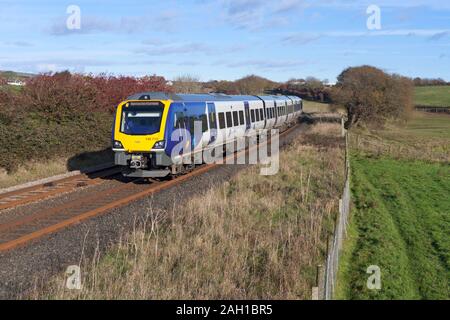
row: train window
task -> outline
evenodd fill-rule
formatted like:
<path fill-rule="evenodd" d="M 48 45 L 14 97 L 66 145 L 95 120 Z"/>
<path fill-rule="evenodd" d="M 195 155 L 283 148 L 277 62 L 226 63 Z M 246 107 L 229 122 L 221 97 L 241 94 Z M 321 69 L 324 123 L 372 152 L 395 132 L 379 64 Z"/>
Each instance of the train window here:
<path fill-rule="evenodd" d="M 239 115 L 240 125 L 244 125 L 244 113 L 241 109 L 241 111 L 239 111 Z"/>
<path fill-rule="evenodd" d="M 255 122 L 255 111 L 253 108 L 251 111 L 251 122 Z"/>
<path fill-rule="evenodd" d="M 256 121 L 260 121 L 260 114 L 258 109 L 255 110 Z"/>
<path fill-rule="evenodd" d="M 201 116 L 200 114 L 200 119 L 202 123 L 202 133 L 206 132 L 208 129 L 208 123 L 206 114 L 202 114 Z"/>
<path fill-rule="evenodd" d="M 219 118 L 219 125 L 220 129 L 224 129 L 226 127 L 225 123 L 225 120 L 224 113 L 222 112 L 218 114 Z"/>
<path fill-rule="evenodd" d="M 184 128 L 184 117 L 183 113 L 179 112 L 176 112 L 174 118 L 175 125 L 174 127 L 175 129 L 179 129 Z"/>
<path fill-rule="evenodd" d="M 210 112 L 209 115 L 209 125 L 210 129 L 217 129 L 216 116 L 217 115 L 213 112 Z"/>
<path fill-rule="evenodd" d="M 239 124 L 238 113 L 237 111 L 233 111 L 233 120 L 234 126 L 238 126 Z"/>
<path fill-rule="evenodd" d="M 264 120 L 264 109 L 260 109 L 260 116 L 261 120 Z"/>
<path fill-rule="evenodd" d="M 232 118 L 232 113 L 230 112 L 226 112 L 226 120 L 227 128 L 229 128 L 233 127 Z"/>

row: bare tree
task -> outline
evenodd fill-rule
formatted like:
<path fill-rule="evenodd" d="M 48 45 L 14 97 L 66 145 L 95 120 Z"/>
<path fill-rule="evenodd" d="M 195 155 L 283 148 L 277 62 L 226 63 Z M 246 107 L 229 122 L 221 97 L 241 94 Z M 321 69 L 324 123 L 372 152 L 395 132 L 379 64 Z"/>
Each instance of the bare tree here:
<path fill-rule="evenodd" d="M 176 77 L 173 81 L 173 88 L 175 92 L 180 93 L 199 93 L 203 92 L 203 87 L 199 77 L 193 75 L 185 74 L 187 75 L 183 75 Z"/>

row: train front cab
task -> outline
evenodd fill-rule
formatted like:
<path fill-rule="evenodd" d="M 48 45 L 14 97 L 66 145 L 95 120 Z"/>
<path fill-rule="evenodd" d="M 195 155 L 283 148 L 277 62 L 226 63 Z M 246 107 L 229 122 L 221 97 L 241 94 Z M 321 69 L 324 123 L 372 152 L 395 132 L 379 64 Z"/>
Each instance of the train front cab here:
<path fill-rule="evenodd" d="M 171 102 L 170 100 L 156 100 L 152 101 L 132 100 L 122 102 L 117 108 L 114 122 L 113 139 L 113 149 L 115 156 L 115 164 L 126 167 L 123 175 L 134 177 L 145 177 L 145 170 L 150 168 L 157 169 L 152 172 L 152 177 L 165 176 L 170 172 L 166 169 L 158 170 L 159 164 L 169 163 L 170 160 L 165 153 L 166 142 L 165 133 L 169 109 Z"/>

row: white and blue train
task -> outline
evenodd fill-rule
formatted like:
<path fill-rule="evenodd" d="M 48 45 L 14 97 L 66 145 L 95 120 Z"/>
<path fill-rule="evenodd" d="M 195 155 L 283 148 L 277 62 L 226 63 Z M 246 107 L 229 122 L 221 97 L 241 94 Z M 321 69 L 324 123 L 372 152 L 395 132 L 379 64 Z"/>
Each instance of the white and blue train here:
<path fill-rule="evenodd" d="M 238 138 L 243 137 L 250 131 L 262 129 L 276 129 L 283 130 L 295 124 L 302 112 L 302 100 L 296 96 L 270 95 L 254 96 L 244 95 L 204 94 L 176 94 L 153 92 L 146 92 L 133 95 L 118 105 L 113 126 L 113 150 L 115 154 L 115 164 L 126 167 L 125 175 L 135 177 L 162 177 L 180 172 L 180 168 L 176 167 L 173 160 L 173 150 L 179 141 L 172 141 L 171 137 L 175 130 L 182 129 L 189 133 L 191 148 L 186 148 L 191 152 L 195 149 L 216 148 L 220 145 L 226 145 L 235 142 Z M 201 135 L 194 135 L 195 122 L 201 122 Z"/>

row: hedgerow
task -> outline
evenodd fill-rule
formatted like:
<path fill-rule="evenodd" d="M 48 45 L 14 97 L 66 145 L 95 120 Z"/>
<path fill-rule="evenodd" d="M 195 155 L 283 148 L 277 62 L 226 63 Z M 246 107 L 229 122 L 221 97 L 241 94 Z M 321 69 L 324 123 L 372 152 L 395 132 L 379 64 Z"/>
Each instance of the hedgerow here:
<path fill-rule="evenodd" d="M 52 74 L 43 74 L 32 78 L 28 80 L 22 90 L 16 91 L 0 88 L 0 144 L 1 148 L 0 167 L 5 169 L 9 172 L 13 171 L 21 164 L 56 157 L 73 157 L 80 153 L 102 149 L 110 146 L 111 129 L 114 108 L 122 100 L 134 93 L 142 91 L 171 91 L 163 77 L 151 76 L 140 78 L 117 76 L 101 75 L 97 76 L 72 74 L 67 72 Z"/>

